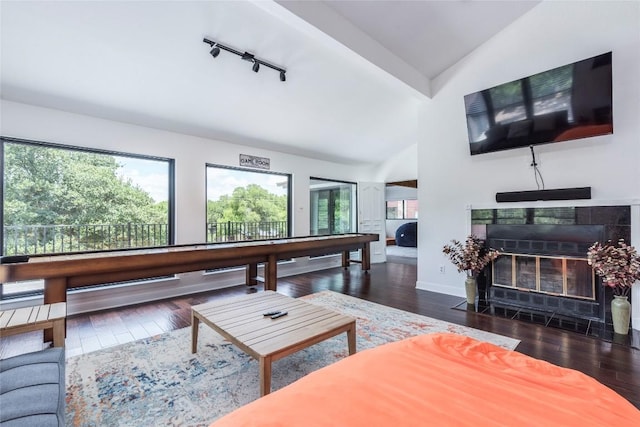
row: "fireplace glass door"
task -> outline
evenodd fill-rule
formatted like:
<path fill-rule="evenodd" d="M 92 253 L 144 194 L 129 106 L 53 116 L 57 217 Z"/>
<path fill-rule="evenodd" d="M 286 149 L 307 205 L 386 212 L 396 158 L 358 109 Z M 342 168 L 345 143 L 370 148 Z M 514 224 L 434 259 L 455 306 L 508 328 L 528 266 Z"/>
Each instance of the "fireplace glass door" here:
<path fill-rule="evenodd" d="M 585 299 L 595 300 L 595 277 L 592 269 L 588 264 L 586 259 L 570 257 L 529 255 L 503 253 L 497 259 L 493 261 L 492 268 L 493 285 L 549 294 Z"/>
<path fill-rule="evenodd" d="M 595 278 L 593 270 L 586 261 L 582 260 L 566 259 L 567 269 L 567 293 L 573 295 L 590 299 L 595 299 L 595 287 L 594 289 Z"/>
<path fill-rule="evenodd" d="M 563 259 L 557 258 L 540 258 L 540 290 L 547 293 L 558 294 L 564 294 L 564 278 Z"/>
<path fill-rule="evenodd" d="M 499 285 L 509 287 L 513 287 L 513 273 L 512 258 L 513 257 L 509 256 L 502 255 L 493 261 L 493 281 L 495 285 Z"/>

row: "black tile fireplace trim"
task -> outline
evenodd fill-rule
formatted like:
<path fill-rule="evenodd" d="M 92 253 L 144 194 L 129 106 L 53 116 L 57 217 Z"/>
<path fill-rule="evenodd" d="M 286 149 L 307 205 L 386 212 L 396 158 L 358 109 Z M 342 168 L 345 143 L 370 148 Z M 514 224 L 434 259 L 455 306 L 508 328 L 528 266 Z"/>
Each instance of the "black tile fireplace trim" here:
<path fill-rule="evenodd" d="M 640 350 L 640 338 L 632 328 L 627 336 L 614 333 L 611 320 L 608 316 L 605 322 L 594 321 L 589 319 L 577 318 L 547 311 L 539 311 L 533 308 L 527 308 L 502 304 L 498 302 L 490 302 L 480 297 L 475 304 L 468 304 L 465 298 L 451 308 L 468 312 L 520 321 L 541 326 L 554 328 L 622 345 Z"/>
<path fill-rule="evenodd" d="M 603 240 L 604 234 L 604 225 L 550 224 L 488 224 L 486 228 L 487 239 L 485 244 L 502 252 L 529 255 L 545 255 L 586 258 L 588 249 L 594 242 Z M 555 295 L 500 286 L 490 286 L 489 291 L 489 300 L 495 303 L 501 303 L 511 306 L 550 312 L 572 317 L 585 319 L 597 322 L 604 322 L 606 312 L 602 302 L 606 300 L 605 291 L 597 279 L 594 300 L 585 301 L 575 298 Z M 488 282 L 493 284 L 493 279 Z"/>
<path fill-rule="evenodd" d="M 491 286 L 490 291 L 489 300 L 497 304 L 502 303 L 502 305 L 517 307 L 521 309 L 533 310 L 572 317 L 575 318 L 604 323 L 604 314 L 598 302 L 541 293 L 523 291 L 516 289 L 498 286 Z"/>
<path fill-rule="evenodd" d="M 604 231 L 603 241 L 611 240 L 616 241 L 621 238 L 630 241 L 631 235 L 631 205 L 614 205 L 610 206 L 548 207 L 507 208 L 485 209 L 471 209 L 471 223 L 473 227 L 486 226 L 491 224 L 500 225 L 543 225 L 547 224 L 564 225 L 604 225 Z M 484 236 L 485 232 L 477 231 L 478 236 Z"/>
<path fill-rule="evenodd" d="M 585 258 L 589 247 L 596 241 L 601 241 L 604 237 L 604 225 L 528 224 L 516 224 L 510 225 L 488 224 L 487 229 L 487 245 L 502 252 L 515 252 L 523 254 L 572 256 Z"/>
<path fill-rule="evenodd" d="M 595 242 L 616 241 L 621 238 L 631 242 L 631 205 L 611 205 L 607 206 L 549 207 L 509 207 L 490 209 L 471 209 L 471 222 L 473 233 L 485 239 L 486 245 L 510 253 L 520 253 L 524 255 L 545 256 L 552 252 L 562 257 L 578 257 L 586 259 L 588 247 Z M 615 335 L 611 324 L 610 302 L 613 298 L 610 287 L 602 286 L 601 278 L 595 276 L 595 289 L 598 301 L 586 301 L 586 305 L 579 306 L 585 300 L 563 301 L 566 297 L 560 296 L 557 305 L 564 308 L 559 310 L 552 306 L 538 306 L 539 300 L 556 297 L 554 295 L 520 290 L 516 288 L 493 286 L 492 268 L 488 265 L 478 283 L 480 297 L 477 305 L 467 305 L 465 299 L 455 308 L 542 324 L 582 333 L 614 342 L 624 338 L 622 343 L 640 349 L 640 337 L 635 334 L 631 340 L 627 336 Z M 513 227 L 510 234 L 496 236 L 494 231 L 500 231 L 502 226 Z M 600 306 L 595 312 L 595 306 L 587 306 L 596 303 Z M 500 295 L 501 291 L 515 294 Z M 497 236 L 502 242 L 495 242 Z M 508 245 L 514 248 L 503 248 Z"/>

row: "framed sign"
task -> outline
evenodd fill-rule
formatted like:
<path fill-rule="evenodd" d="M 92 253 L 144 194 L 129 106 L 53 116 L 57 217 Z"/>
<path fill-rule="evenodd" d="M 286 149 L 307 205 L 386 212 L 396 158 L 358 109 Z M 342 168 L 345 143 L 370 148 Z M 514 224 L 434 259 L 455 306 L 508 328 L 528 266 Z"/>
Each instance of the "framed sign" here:
<path fill-rule="evenodd" d="M 270 159 L 261 157 L 253 156 L 243 154 L 239 154 L 239 162 L 240 166 L 256 168 L 270 170 Z"/>

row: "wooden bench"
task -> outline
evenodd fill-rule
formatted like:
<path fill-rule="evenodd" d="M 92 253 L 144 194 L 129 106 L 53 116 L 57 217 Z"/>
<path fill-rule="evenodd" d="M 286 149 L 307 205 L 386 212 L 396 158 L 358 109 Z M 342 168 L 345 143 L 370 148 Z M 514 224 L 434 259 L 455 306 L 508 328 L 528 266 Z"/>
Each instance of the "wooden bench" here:
<path fill-rule="evenodd" d="M 64 347 L 65 334 L 66 302 L 60 302 L 58 303 L 27 307 L 12 310 L 0 311 L 0 337 L 41 330 L 53 329 L 53 347 Z"/>

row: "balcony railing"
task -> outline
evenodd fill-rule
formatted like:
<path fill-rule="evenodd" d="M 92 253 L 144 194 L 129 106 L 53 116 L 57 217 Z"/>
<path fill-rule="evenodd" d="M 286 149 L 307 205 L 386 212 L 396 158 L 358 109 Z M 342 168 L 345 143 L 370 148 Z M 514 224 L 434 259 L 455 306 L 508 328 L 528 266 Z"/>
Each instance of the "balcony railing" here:
<path fill-rule="evenodd" d="M 145 247 L 161 246 L 169 244 L 169 233 L 167 224 L 149 224 L 128 223 L 124 224 L 89 224 L 67 225 L 38 225 L 4 226 L 3 255 L 26 255 L 64 253 L 82 251 L 106 250 Z M 207 242 L 225 242 L 288 237 L 287 221 L 264 221 L 262 222 L 219 222 L 207 223 Z"/>
<path fill-rule="evenodd" d="M 273 221 L 251 222 L 217 222 L 207 223 L 207 242 L 218 242 L 241 241 L 263 239 L 281 238 L 288 237 L 288 232 L 287 221 Z"/>
<path fill-rule="evenodd" d="M 124 224 L 88 224 L 66 225 L 34 225 L 4 226 L 3 254 L 8 255 L 65 253 L 69 252 L 120 249 L 167 245 L 169 241 L 168 224 L 145 224 L 128 223 Z"/>

